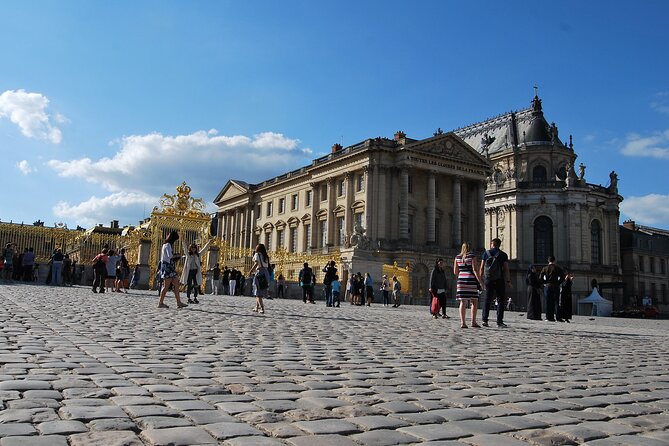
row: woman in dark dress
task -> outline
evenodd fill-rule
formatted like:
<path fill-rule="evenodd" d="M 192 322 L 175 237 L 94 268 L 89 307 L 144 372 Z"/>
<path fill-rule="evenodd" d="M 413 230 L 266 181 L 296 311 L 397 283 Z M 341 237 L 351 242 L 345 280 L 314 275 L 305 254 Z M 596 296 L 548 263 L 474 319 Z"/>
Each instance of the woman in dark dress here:
<path fill-rule="evenodd" d="M 542 284 L 535 266 L 531 265 L 526 275 L 527 293 L 527 319 L 536 320 L 540 320 L 542 319 L 541 315 L 542 311 L 541 298 Z"/>
<path fill-rule="evenodd" d="M 561 284 L 560 289 L 560 293 L 558 311 L 558 316 L 557 320 L 562 321 L 569 322 L 572 317 L 572 294 L 573 274 L 566 270 L 566 275 L 565 280 Z"/>

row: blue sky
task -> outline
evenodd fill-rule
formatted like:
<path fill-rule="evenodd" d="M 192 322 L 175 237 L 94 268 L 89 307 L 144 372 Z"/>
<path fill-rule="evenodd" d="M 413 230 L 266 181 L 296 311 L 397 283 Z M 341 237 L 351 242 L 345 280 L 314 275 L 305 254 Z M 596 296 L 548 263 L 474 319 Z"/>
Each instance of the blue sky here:
<path fill-rule="evenodd" d="M 403 129 L 412 138 L 427 138 L 439 127 L 447 131 L 529 105 L 537 84 L 547 120 L 556 122 L 564 140 L 572 133 L 578 162 L 587 165 L 586 181 L 607 186 L 611 169 L 619 174 L 619 191 L 624 197 L 620 221 L 631 218 L 641 224 L 669 229 L 669 51 L 669 1 L 590 2 L 322 1 L 7 1 L 0 3 L 2 51 L 0 55 L 0 153 L 3 169 L 1 221 L 63 223 L 88 227 L 115 219 L 130 225 L 147 216 L 159 197 L 186 180 L 196 196 L 210 202 L 229 178 L 258 181 L 310 163 L 337 142 L 348 145 Z"/>

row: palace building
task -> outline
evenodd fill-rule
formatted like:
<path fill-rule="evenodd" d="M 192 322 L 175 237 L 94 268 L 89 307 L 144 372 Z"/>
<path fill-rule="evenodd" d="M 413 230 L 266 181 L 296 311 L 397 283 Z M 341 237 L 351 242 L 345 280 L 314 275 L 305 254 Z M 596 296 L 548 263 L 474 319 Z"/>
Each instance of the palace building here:
<path fill-rule="evenodd" d="M 438 130 L 433 137 L 417 140 L 397 131 L 393 139 L 373 138 L 345 148 L 335 143 L 331 153 L 302 168 L 256 184 L 235 180 L 229 180 L 214 201 L 218 207 L 219 233 L 230 245 L 251 248 L 258 242 L 265 243 L 270 251 L 284 250 L 295 253 L 337 254 L 347 272 L 370 272 L 377 283 L 386 264 L 408 265 L 412 297 L 420 301 L 427 297 L 429 274 L 437 258 L 444 257 L 449 268 L 463 240 L 480 252 L 489 247 L 490 240 L 498 236 L 502 241 L 502 249 L 509 254 L 513 283 L 511 295 L 521 308 L 525 305 L 525 274 L 531 264 L 546 265 L 548 255 L 555 255 L 559 264 L 575 273 L 575 297 L 589 295 L 593 278 L 597 281 L 604 295 L 620 300 L 622 296 L 618 219 L 621 197 L 617 192 L 617 176 L 612 171 L 609 185 L 605 187 L 589 183 L 585 180 L 585 166 L 581 164 L 575 172 L 576 155 L 571 140 L 567 145 L 559 138 L 557 125 L 548 123 L 543 114 L 541 99 L 535 96 L 529 108 L 509 113 L 447 133 Z"/>
<path fill-rule="evenodd" d="M 402 285 L 416 299 L 427 298 L 429 272 L 438 256 L 453 258 L 464 238 L 478 248 L 484 245 L 484 198 L 485 178 L 490 174 L 488 161 L 453 133 L 439 133 L 430 138 L 419 140 L 409 138 L 402 132 L 397 132 L 393 139 L 379 138 L 369 139 L 349 147 L 334 144 L 330 154 L 315 160 L 310 165 L 257 184 L 251 184 L 238 180 L 229 180 L 215 200 L 219 223 L 218 232 L 229 245 L 250 248 L 263 242 L 270 251 L 326 255 L 339 260 L 340 275 L 344 280 L 350 272 L 369 272 L 376 282 L 380 281 L 384 265 L 409 265 L 410 283 Z M 295 279 L 301 265 L 297 262 L 294 268 L 283 272 L 289 280 Z M 318 273 L 323 265 L 313 265 Z"/>

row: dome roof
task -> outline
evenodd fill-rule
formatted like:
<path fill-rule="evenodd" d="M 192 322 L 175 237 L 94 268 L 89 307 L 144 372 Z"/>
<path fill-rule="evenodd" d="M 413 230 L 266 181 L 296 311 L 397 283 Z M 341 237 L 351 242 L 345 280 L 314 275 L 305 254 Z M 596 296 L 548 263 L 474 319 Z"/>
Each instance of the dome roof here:
<path fill-rule="evenodd" d="M 532 116 L 530 124 L 525 134 L 524 142 L 528 143 L 551 142 L 552 140 L 549 126 L 543 115 L 541 103 L 541 99 L 535 96 L 532 102 L 531 112 Z"/>

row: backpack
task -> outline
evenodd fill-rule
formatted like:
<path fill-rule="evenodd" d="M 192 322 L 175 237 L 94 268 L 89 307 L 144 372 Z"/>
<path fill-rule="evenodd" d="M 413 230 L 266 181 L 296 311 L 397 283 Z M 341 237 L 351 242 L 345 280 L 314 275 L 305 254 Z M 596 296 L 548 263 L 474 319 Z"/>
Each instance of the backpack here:
<path fill-rule="evenodd" d="M 484 280 L 494 281 L 502 278 L 502 269 L 501 262 L 497 260 L 500 253 L 502 252 L 498 250 L 497 254 L 493 256 L 489 250 L 486 253 L 488 257 L 486 258 L 484 268 Z"/>
<path fill-rule="evenodd" d="M 312 283 L 312 273 L 311 268 L 304 268 L 302 271 L 302 277 L 301 279 L 302 285 L 311 285 Z"/>

